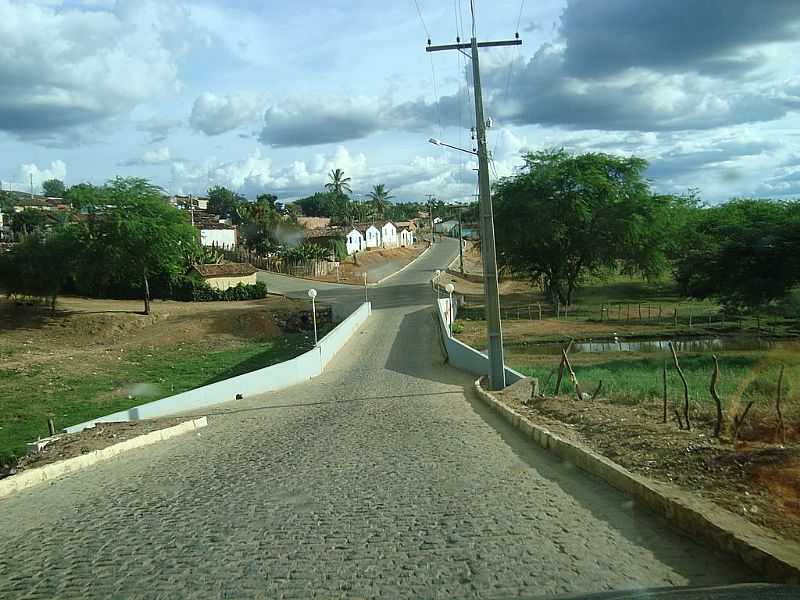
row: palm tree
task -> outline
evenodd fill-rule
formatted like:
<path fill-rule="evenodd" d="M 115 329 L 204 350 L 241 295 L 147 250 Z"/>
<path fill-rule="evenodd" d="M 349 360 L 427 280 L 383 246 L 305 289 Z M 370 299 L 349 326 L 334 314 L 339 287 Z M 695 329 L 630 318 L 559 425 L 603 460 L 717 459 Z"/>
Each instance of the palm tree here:
<path fill-rule="evenodd" d="M 390 192 L 390 190 L 386 189 L 384 184 L 377 184 L 372 191 L 368 195 L 371 200 L 372 205 L 379 217 L 383 218 L 385 212 L 390 204 L 389 200 L 394 197 Z"/>
<path fill-rule="evenodd" d="M 349 193 L 352 191 L 350 185 L 351 178 L 347 177 L 344 177 L 344 173 L 341 169 L 337 168 L 329 173 L 330 182 L 325 185 L 325 187 L 328 191 L 336 193 L 338 195 L 342 195 L 346 192 Z"/>

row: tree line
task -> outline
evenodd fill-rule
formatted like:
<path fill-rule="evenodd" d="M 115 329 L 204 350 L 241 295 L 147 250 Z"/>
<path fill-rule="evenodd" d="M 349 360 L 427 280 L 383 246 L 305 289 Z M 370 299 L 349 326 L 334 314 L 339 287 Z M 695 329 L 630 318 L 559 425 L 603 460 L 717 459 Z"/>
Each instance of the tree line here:
<path fill-rule="evenodd" d="M 644 159 L 599 153 L 572 154 L 560 149 L 526 153 L 520 172 L 497 182 L 493 189 L 498 262 L 506 269 L 541 283 L 555 301 L 570 305 L 576 290 L 589 276 L 603 276 L 613 272 L 638 275 L 651 280 L 670 272 L 685 295 L 698 298 L 716 297 L 730 310 L 752 309 L 782 300 L 800 281 L 800 201 L 739 198 L 715 206 L 703 203 L 694 189 L 680 195 L 654 193 L 644 175 L 648 163 Z"/>

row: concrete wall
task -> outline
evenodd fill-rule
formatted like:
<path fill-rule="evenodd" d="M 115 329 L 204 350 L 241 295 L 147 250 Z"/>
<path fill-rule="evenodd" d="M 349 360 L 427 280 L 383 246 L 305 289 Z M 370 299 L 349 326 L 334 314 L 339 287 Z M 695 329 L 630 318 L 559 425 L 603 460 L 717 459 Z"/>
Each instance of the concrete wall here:
<path fill-rule="evenodd" d="M 73 433 L 93 426 L 97 422 L 133 421 L 166 416 L 198 410 L 235 400 L 237 393 L 247 397 L 281 389 L 304 382 L 321 374 L 328 363 L 367 319 L 371 313 L 371 303 L 362 303 L 357 310 L 319 341 L 317 347 L 293 359 L 245 374 L 121 411 L 79 424 L 65 429 L 66 433 Z"/>
<path fill-rule="evenodd" d="M 450 364 L 459 369 L 478 376 L 488 375 L 489 369 L 489 360 L 486 354 L 478 351 L 451 336 L 449 326 L 451 309 L 449 297 L 438 300 L 436 309 L 442 341 Z M 522 374 L 506 366 L 505 370 L 506 376 L 506 384 L 509 385 L 525 377 Z M 455 303 L 453 319 L 457 313 L 457 303 Z"/>
<path fill-rule="evenodd" d="M 209 277 L 204 279 L 209 285 L 213 289 L 224 291 L 241 283 L 247 285 L 254 285 L 257 281 L 256 273 L 251 274 L 253 275 L 230 277 Z"/>

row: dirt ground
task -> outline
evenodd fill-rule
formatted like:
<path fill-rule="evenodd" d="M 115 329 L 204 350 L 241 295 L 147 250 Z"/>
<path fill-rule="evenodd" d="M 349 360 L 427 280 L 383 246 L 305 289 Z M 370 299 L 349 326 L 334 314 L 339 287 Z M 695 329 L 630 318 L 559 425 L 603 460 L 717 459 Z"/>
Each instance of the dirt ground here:
<path fill-rule="evenodd" d="M 25 457 L 11 470 L 0 471 L 0 478 L 11 475 L 23 470 L 39 467 L 101 449 L 150 432 L 170 427 L 190 419 L 193 417 L 176 417 L 174 418 L 163 418 L 134 422 L 108 423 L 99 423 L 93 428 L 72 434 L 64 434 L 58 439 L 46 446 L 39 453 Z"/>
<path fill-rule="evenodd" d="M 712 437 L 713 423 L 705 417 L 695 416 L 692 431 L 679 430 L 672 416 L 664 425 L 661 406 L 654 404 L 631 406 L 607 403 L 601 400 L 580 402 L 573 398 L 538 398 L 527 406 L 522 404 L 523 397 L 530 395 L 530 384 L 511 386 L 495 396 L 533 421 L 568 439 L 579 441 L 631 471 L 697 494 L 785 538 L 800 541 L 800 446 L 800 430 L 787 431 L 787 446 L 776 444 L 776 425 L 766 417 L 752 418 L 741 427 L 740 440 L 734 445 L 727 434 L 719 442 Z M 797 424 L 797 418 L 786 420 Z"/>
<path fill-rule="evenodd" d="M 372 249 L 357 253 L 358 264 L 353 264 L 353 257 L 349 257 L 340 263 L 338 282 L 363 285 L 363 272 L 367 273 L 368 282 L 372 283 L 393 272 L 402 268 L 418 257 L 425 249 L 427 245 L 416 245 L 410 248 Z M 337 275 L 335 271 L 325 277 L 315 278 L 322 281 L 337 282 Z"/>
<path fill-rule="evenodd" d="M 16 306 L 4 298 L 0 299 L 0 356 L 4 368 L 13 369 L 41 363 L 57 363 L 61 369 L 91 369 L 91 364 L 107 359 L 110 353 L 195 341 L 214 335 L 216 340 L 266 338 L 281 334 L 291 316 L 308 309 L 307 303 L 278 296 L 270 296 L 260 301 L 189 303 L 169 301 L 152 301 L 150 316 L 141 314 L 142 303 L 138 301 L 90 299 L 73 297 L 59 298 L 55 316 L 42 306 Z"/>

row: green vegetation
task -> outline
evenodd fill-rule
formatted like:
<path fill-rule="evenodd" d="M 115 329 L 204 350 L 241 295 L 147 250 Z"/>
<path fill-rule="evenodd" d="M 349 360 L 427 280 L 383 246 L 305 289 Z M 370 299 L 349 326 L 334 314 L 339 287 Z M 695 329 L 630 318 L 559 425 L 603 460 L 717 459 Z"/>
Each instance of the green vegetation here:
<path fill-rule="evenodd" d="M 637 275 L 652 282 L 670 273 L 686 297 L 718 300 L 731 312 L 761 310 L 785 299 L 792 288 L 800 283 L 800 201 L 778 201 L 766 199 L 739 199 L 714 207 L 703 206 L 694 190 L 678 196 L 652 193 L 642 175 L 648 163 L 636 157 L 625 158 L 599 153 L 572 155 L 560 149 L 525 154 L 522 171 L 495 184 L 495 221 L 503 224 L 502 235 L 497 237 L 498 263 L 515 274 L 541 284 L 554 303 L 572 304 L 575 291 L 593 277 L 612 274 Z"/>
<path fill-rule="evenodd" d="M 583 391 L 591 393 L 599 382 L 603 382 L 602 396 L 614 402 L 633 404 L 653 401 L 662 402 L 662 365 L 667 361 L 669 412 L 671 417 L 673 405 L 683 400 L 682 384 L 672 365 L 670 353 L 622 353 L 612 356 L 608 354 L 573 354 L 571 361 Z M 789 351 L 761 351 L 739 352 L 719 352 L 721 377 L 718 387 L 720 395 L 727 406 L 739 406 L 753 400 L 756 409 L 773 410 L 777 389 L 778 374 L 782 363 L 786 365 L 783 398 L 791 398 L 797 395 L 790 387 L 793 382 L 800 381 L 800 354 Z M 690 390 L 690 400 L 695 408 L 711 410 L 713 401 L 709 393 L 709 386 L 713 365 L 711 354 L 688 353 L 678 356 Z M 552 356 L 548 364 L 519 364 L 514 367 L 529 376 L 538 377 L 544 393 L 553 394 L 556 382 L 559 357 Z M 573 394 L 574 389 L 568 377 L 564 377 L 561 394 Z"/>
<path fill-rule="evenodd" d="M 120 354 L 121 360 L 111 359 L 93 364 L 91 374 L 65 374 L 63 370 L 33 365 L 18 369 L 0 369 L 0 397 L 4 398 L 2 426 L 0 430 L 0 464 L 9 460 L 10 455 L 22 456 L 25 443 L 47 435 L 47 415 L 53 413 L 57 429 L 228 378 L 293 358 L 314 346 L 309 334 L 297 333 L 260 341 L 216 343 L 198 347 L 197 343 Z M 15 349 L 0 347 L 0 356 L 7 358 Z M 128 397 L 137 391 L 137 386 L 150 392 L 137 397 Z"/>
<path fill-rule="evenodd" d="M 66 190 L 64 183 L 58 179 L 50 179 L 43 182 L 42 185 L 43 194 L 48 197 L 63 198 Z"/>

